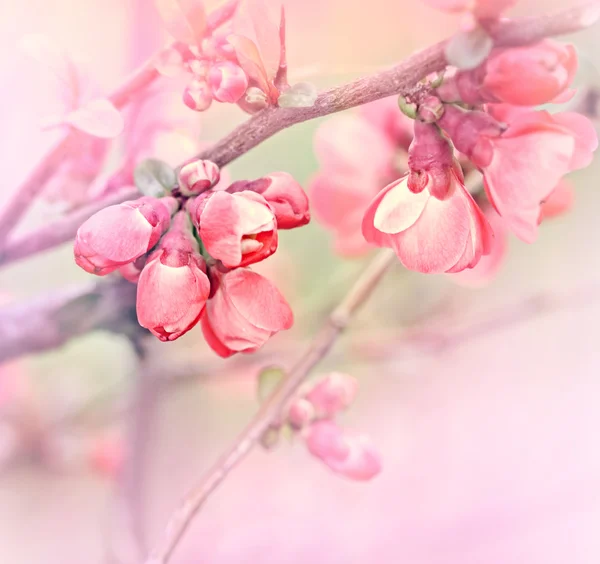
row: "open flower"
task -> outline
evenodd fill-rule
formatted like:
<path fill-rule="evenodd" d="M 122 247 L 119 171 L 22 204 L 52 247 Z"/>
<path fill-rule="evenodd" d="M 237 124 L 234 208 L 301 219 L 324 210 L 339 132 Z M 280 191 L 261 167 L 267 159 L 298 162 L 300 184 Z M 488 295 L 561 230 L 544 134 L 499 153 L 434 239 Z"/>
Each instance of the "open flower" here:
<path fill-rule="evenodd" d="M 244 266 L 263 260 L 272 254 L 277 249 L 277 223 L 271 207 L 261 195 L 251 191 L 244 191 L 232 194 L 224 191 L 218 191 L 190 201 L 188 208 L 194 224 L 197 228 L 206 251 L 215 259 L 222 261 L 225 266 L 232 268 Z"/>
<path fill-rule="evenodd" d="M 206 273 L 206 265 L 199 251 L 198 244 L 193 236 L 189 220 L 185 211 L 180 211 L 174 218 L 172 227 L 161 241 L 156 251 L 151 254 L 139 278 L 137 297 L 137 314 L 140 325 L 148 329 L 162 341 L 170 341 L 175 340 L 195 326 L 203 311 L 210 292 L 210 283 Z"/>
<path fill-rule="evenodd" d="M 425 273 L 459 272 L 475 266 L 482 256 L 489 253 L 493 232 L 483 214 L 466 189 L 460 167 L 454 158 L 447 140 L 442 137 L 436 126 L 415 122 L 415 140 L 411 147 L 409 161 L 412 172 L 387 186 L 375 199 L 365 213 L 361 229 L 366 240 L 379 246 L 387 246 L 395 251 L 403 265 L 412 270 Z"/>
<path fill-rule="evenodd" d="M 227 357 L 239 352 L 253 352 L 262 346 L 276 333 L 290 328 L 293 323 L 293 314 L 288 304 L 277 288 L 267 279 L 248 269 L 239 268 L 225 273 L 218 273 L 218 288 L 214 296 L 209 301 L 202 319 L 202 331 L 207 342 L 216 353 L 223 357 Z"/>

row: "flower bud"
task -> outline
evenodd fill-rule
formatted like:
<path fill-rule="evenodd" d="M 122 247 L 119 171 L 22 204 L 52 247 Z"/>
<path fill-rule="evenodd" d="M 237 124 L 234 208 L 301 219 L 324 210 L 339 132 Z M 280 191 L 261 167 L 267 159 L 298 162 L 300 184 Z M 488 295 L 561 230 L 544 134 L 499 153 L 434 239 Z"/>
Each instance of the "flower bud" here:
<path fill-rule="evenodd" d="M 212 102 L 212 96 L 208 85 L 206 81 L 201 79 L 195 79 L 185 88 L 183 95 L 183 101 L 186 106 L 195 111 L 201 112 L 207 110 L 210 106 Z"/>
<path fill-rule="evenodd" d="M 248 87 L 248 77 L 242 68 L 238 65 L 229 61 L 225 61 L 216 64 L 211 67 L 208 76 L 208 84 L 213 97 L 220 102 L 235 103 L 242 98 Z"/>
<path fill-rule="evenodd" d="M 366 435 L 350 431 L 343 431 L 331 420 L 322 420 L 314 423 L 308 428 L 306 435 L 306 444 L 309 451 L 312 455 L 320 459 L 334 472 L 354 480 L 363 481 L 369 480 L 379 474 L 382 468 L 380 456 Z"/>
<path fill-rule="evenodd" d="M 220 356 L 227 357 L 239 352 L 254 352 L 266 343 L 277 332 L 288 329 L 293 325 L 293 314 L 288 304 L 277 288 L 267 279 L 249 269 L 239 268 L 219 275 L 218 289 L 215 294 L 209 301 L 201 321 L 203 333 L 207 343 Z"/>
<path fill-rule="evenodd" d="M 199 194 L 215 186 L 220 181 L 220 171 L 218 166 L 210 160 L 197 160 L 184 165 L 181 169 L 178 176 L 179 182 L 179 189 L 182 194 L 188 196 Z"/>
<path fill-rule="evenodd" d="M 290 406 L 288 410 L 287 419 L 290 425 L 297 430 L 304 428 L 314 420 L 315 416 L 315 409 L 312 403 L 304 398 L 297 398 Z"/>
<path fill-rule="evenodd" d="M 175 340 L 195 326 L 203 311 L 210 292 L 210 283 L 206 273 L 206 265 L 199 251 L 198 243 L 194 238 L 186 211 L 181 211 L 174 217 L 172 227 L 160 242 L 157 249 L 150 257 L 140 276 L 137 295 L 137 314 L 140 325 L 148 329 L 162 341 L 170 341 Z"/>
<path fill-rule="evenodd" d="M 319 381 L 315 385 L 304 397 L 313 405 L 318 417 L 323 418 L 331 418 L 337 413 L 347 408 L 352 402 L 356 396 L 358 389 L 358 383 L 356 379 L 346 374 L 337 372 L 332 372 Z"/>
<path fill-rule="evenodd" d="M 267 202 L 262 196 L 251 191 L 245 191 L 233 194 L 224 191 L 208 193 L 205 197 L 195 198 L 188 203 L 188 210 L 197 229 L 205 249 L 213 258 L 222 261 L 226 267 L 233 268 L 244 266 L 263 260 L 272 254 L 277 248 L 278 241 L 276 220 L 272 210 Z"/>
<path fill-rule="evenodd" d="M 137 259 L 152 249 L 169 226 L 172 213 L 177 209 L 178 203 L 174 198 L 161 198 L 143 197 L 136 200 L 105 208 L 88 219 L 79 229 L 76 236 L 74 251 L 76 263 L 87 272 L 103 276 Z"/>
<path fill-rule="evenodd" d="M 302 187 L 290 174 L 283 172 L 274 172 L 263 178 L 247 184 L 247 188 L 261 195 L 269 203 L 276 217 L 278 229 L 291 229 L 305 225 L 310 222 L 309 201 Z"/>

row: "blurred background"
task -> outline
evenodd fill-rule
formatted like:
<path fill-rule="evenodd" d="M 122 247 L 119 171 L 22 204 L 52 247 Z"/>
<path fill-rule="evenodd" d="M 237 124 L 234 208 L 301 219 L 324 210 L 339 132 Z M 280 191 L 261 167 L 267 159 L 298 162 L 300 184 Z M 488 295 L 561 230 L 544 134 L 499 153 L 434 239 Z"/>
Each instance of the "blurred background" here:
<path fill-rule="evenodd" d="M 359 400 L 344 417 L 344 424 L 370 434 L 382 455 L 384 471 L 370 483 L 355 483 L 336 476 L 307 453 L 302 443 L 284 441 L 272 452 L 256 450 L 209 501 L 173 557 L 173 563 L 359 564 L 370 560 L 384 564 L 596 564 L 600 559 L 600 458 L 599 429 L 600 353 L 596 328 L 600 312 L 599 161 L 571 177 L 577 189 L 574 211 L 543 226 L 540 240 L 531 247 L 511 238 L 509 255 L 498 277 L 484 289 L 464 289 L 445 276 L 426 277 L 395 268 L 317 372 L 346 371 L 360 380 Z M 11 384 L 0 393 L 0 562 L 47 564 L 119 562 L 127 552 L 119 473 L 127 443 L 137 378 L 135 356 L 124 338 L 101 332 L 82 336 L 59 349 L 0 367 L 0 379 Z M 198 371 L 159 375 L 165 384 L 147 406 L 143 479 L 139 503 L 143 513 L 142 536 L 156 540 L 177 502 L 239 432 L 257 408 L 256 375 L 262 365 L 292 363 L 368 259 L 347 260 L 333 254 L 330 234 L 313 221 L 309 227 L 282 234 L 279 251 L 259 268 L 275 280 L 292 305 L 297 319 L 294 329 L 274 337 L 257 356 L 223 361 L 210 352 L 197 328 L 176 343 L 156 346 L 158 356 L 198 366 Z M 40 132 L 39 119 L 51 112 L 57 100 L 37 65 L 17 48 L 19 40 L 27 33 L 45 33 L 81 59 L 100 90 L 110 90 L 166 40 L 151 0 L 3 0 L 0 4 L 0 53 L 2 204 L 55 138 L 55 132 Z M 415 0 L 286 0 L 290 76 L 313 81 L 320 88 L 342 83 L 391 64 L 457 30 L 461 20 L 437 12 Z M 305 184 L 317 169 L 312 140 L 320 119 L 283 131 L 227 167 L 232 179 L 254 178 L 276 170 L 288 171 Z M 90 280 L 74 263 L 70 244 L 0 270 L 2 299 L 25 301 L 42 292 Z M 210 144 L 246 118 L 235 105 L 217 105 L 200 117 L 180 104 L 179 84 L 167 89 L 161 110 L 175 113 L 192 140 Z M 578 84 L 600 86 L 597 27 L 567 39 L 576 43 L 582 60 Z M 23 233 L 60 215 L 60 205 L 38 204 L 20 229 Z M 566 6 L 566 0 L 522 0 L 513 13 L 530 15 Z"/>

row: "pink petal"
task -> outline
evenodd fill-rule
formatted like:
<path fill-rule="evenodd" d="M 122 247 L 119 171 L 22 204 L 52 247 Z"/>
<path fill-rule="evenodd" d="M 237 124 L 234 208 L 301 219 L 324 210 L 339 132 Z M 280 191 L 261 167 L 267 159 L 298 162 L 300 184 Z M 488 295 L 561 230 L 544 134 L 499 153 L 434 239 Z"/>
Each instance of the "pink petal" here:
<path fill-rule="evenodd" d="M 268 74 L 256 45 L 251 39 L 240 35 L 228 35 L 227 40 L 233 45 L 241 67 L 251 79 L 255 80 L 261 90 L 266 93 L 269 93 L 270 87 Z"/>
<path fill-rule="evenodd" d="M 204 36 L 206 28 L 206 15 L 204 7 L 204 2 L 201 0 L 155 0 L 156 7 L 167 29 L 174 39 L 190 45 L 200 45 Z"/>
<path fill-rule="evenodd" d="M 111 102 L 106 99 L 99 99 L 91 101 L 74 111 L 68 114 L 65 121 L 77 129 L 94 136 L 101 138 L 113 138 L 119 135 L 122 131 L 124 127 L 124 121 L 122 115 L 114 106 Z"/>
<path fill-rule="evenodd" d="M 471 216 L 467 202 L 459 190 L 455 190 L 446 200 L 441 201 L 433 197 L 429 198 L 425 209 L 416 223 L 408 229 L 396 235 L 390 236 L 392 247 L 404 265 L 409 269 L 425 273 L 442 273 L 455 266 L 465 251 L 465 246 L 471 230 Z"/>
<path fill-rule="evenodd" d="M 279 67 L 281 49 L 279 31 L 279 13 L 275 18 L 265 0 L 247 0 L 250 15 L 255 32 L 257 43 L 264 66 L 269 80 L 273 80 Z"/>
<path fill-rule="evenodd" d="M 288 329 L 293 325 L 293 313 L 288 303 L 273 283 L 266 278 L 248 269 L 236 269 L 226 274 L 222 280 L 222 288 L 227 294 L 232 304 L 242 316 L 256 327 L 272 332 Z"/>
<path fill-rule="evenodd" d="M 201 327 L 204 338 L 209 346 L 220 356 L 223 358 L 228 358 L 237 352 L 226 347 L 219 339 L 216 335 L 212 327 L 208 313 L 205 310 L 205 312 L 201 319 Z"/>
<path fill-rule="evenodd" d="M 394 183 L 390 189 L 386 188 L 385 193 L 379 202 L 374 218 L 374 227 L 383 233 L 390 234 L 395 234 L 404 231 L 413 225 L 419 218 L 423 212 L 430 197 L 430 193 L 426 189 L 416 194 L 410 191 L 407 185 L 408 177 L 406 176 Z"/>
<path fill-rule="evenodd" d="M 570 170 L 576 170 L 584 168 L 590 165 L 593 159 L 593 154 L 598 147 L 598 136 L 595 128 L 590 119 L 583 115 L 575 112 L 562 112 L 564 113 L 553 114 L 552 119 L 557 123 L 568 129 L 574 137 L 575 143 L 575 149 L 570 166 Z"/>

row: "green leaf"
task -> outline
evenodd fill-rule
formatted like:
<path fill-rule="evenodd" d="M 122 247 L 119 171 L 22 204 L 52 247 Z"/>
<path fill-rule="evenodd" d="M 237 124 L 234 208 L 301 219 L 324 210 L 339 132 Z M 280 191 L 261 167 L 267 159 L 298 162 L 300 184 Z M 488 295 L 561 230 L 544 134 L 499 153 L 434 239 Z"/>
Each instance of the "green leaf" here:
<path fill-rule="evenodd" d="M 164 162 L 157 159 L 146 159 L 137 165 L 133 174 L 136 187 L 146 196 L 157 197 L 162 197 L 166 195 L 173 189 L 177 182 L 177 176 L 174 169 Z"/>
<path fill-rule="evenodd" d="M 257 396 L 261 403 L 265 401 L 273 392 L 286 375 L 285 371 L 279 367 L 274 366 L 265 368 L 261 371 L 258 377 Z"/>

